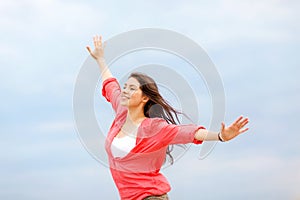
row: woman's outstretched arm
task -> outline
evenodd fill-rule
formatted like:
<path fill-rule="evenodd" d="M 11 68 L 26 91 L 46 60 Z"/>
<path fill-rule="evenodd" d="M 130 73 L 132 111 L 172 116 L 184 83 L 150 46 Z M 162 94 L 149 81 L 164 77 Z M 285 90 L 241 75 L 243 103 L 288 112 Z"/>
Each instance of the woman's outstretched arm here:
<path fill-rule="evenodd" d="M 245 117 L 240 116 L 237 120 L 230 125 L 231 126 L 225 127 L 225 125 L 223 121 L 222 123 L 220 132 L 214 132 L 203 129 L 199 129 L 196 133 L 195 135 L 195 139 L 202 141 L 216 141 L 220 140 L 224 142 L 227 141 L 228 141 L 234 138 L 240 134 L 245 132 L 250 128 L 244 128 L 248 123 L 249 122 L 248 118 L 243 118 Z"/>
<path fill-rule="evenodd" d="M 104 81 L 109 78 L 113 77 L 107 65 L 106 64 L 104 56 L 104 48 L 106 46 L 102 44 L 102 37 L 97 35 L 93 37 L 94 47 L 95 49 L 92 51 L 91 47 L 89 46 L 86 47 L 91 56 L 94 58 L 99 66 L 101 74 L 102 81 Z"/>

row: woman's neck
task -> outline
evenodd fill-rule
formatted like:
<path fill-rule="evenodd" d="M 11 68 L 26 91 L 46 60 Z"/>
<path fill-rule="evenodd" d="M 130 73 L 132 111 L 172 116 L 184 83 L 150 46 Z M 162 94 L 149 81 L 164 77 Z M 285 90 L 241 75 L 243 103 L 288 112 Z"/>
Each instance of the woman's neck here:
<path fill-rule="evenodd" d="M 138 124 L 142 122 L 146 117 L 145 118 L 143 107 L 142 108 L 138 108 L 134 107 L 136 108 L 128 108 L 127 118 L 126 121 L 130 121 L 136 124 Z"/>

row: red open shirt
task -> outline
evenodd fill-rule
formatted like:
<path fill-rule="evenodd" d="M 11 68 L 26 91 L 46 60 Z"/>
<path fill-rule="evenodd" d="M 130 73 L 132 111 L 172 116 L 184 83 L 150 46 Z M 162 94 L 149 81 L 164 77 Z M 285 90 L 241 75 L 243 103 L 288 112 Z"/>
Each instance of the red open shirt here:
<path fill-rule="evenodd" d="M 119 104 L 121 91 L 119 84 L 115 78 L 110 78 L 103 81 L 102 95 L 111 103 L 112 107 L 116 114 L 115 118 L 108 133 L 106 140 L 105 148 L 108 155 L 110 170 L 114 181 L 119 191 L 120 196 L 122 200 L 140 200 L 151 195 L 161 195 L 170 191 L 170 185 L 164 176 L 160 173 L 160 169 L 164 162 L 168 145 L 173 144 L 185 144 L 190 143 L 201 144 L 202 141 L 195 140 L 194 135 L 198 129 L 204 129 L 204 127 L 192 124 L 186 125 L 180 125 L 168 124 L 163 118 L 146 118 L 140 125 L 137 132 L 136 146 L 124 157 L 120 158 L 114 158 L 111 151 L 111 145 L 114 138 L 119 132 L 126 120 L 128 108 Z"/>

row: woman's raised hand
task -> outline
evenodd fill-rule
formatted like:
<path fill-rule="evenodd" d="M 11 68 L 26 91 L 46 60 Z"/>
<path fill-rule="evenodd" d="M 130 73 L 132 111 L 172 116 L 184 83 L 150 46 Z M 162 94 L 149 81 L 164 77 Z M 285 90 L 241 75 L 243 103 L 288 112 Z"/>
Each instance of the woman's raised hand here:
<path fill-rule="evenodd" d="M 224 121 L 221 126 L 221 131 L 220 133 L 221 137 L 224 141 L 228 141 L 234 138 L 240 134 L 245 132 L 250 128 L 244 128 L 248 123 L 249 122 L 248 118 L 243 118 L 245 117 L 240 116 L 237 120 L 230 125 L 231 126 L 225 127 Z"/>
<path fill-rule="evenodd" d="M 102 41 L 102 37 L 97 35 L 93 37 L 94 47 L 94 48 L 93 52 L 90 46 L 86 46 L 87 49 L 90 54 L 93 58 L 97 60 L 100 59 L 104 59 L 104 49 L 105 43 L 103 46 Z"/>

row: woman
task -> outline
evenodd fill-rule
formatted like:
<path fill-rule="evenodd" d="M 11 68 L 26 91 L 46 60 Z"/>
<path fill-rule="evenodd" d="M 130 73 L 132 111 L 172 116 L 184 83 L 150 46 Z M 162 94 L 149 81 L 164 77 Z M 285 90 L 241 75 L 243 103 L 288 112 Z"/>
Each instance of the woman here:
<path fill-rule="evenodd" d="M 87 49 L 91 55 L 96 61 L 100 67 L 103 84 L 102 91 L 103 96 L 110 102 L 116 114 L 107 136 L 105 147 L 108 155 L 110 168 L 111 173 L 122 200 L 133 200 L 168 199 L 167 194 L 171 189 L 169 184 L 165 177 L 160 173 L 160 169 L 168 155 L 172 163 L 173 159 L 170 152 L 169 145 L 176 144 L 184 144 L 191 143 L 200 144 L 205 140 L 228 141 L 249 129 L 244 126 L 249 123 L 247 118 L 239 117 L 234 123 L 227 127 L 222 122 L 220 132 L 207 131 L 204 127 L 191 124 L 187 125 L 177 125 L 176 122 L 178 112 L 169 105 L 162 97 L 159 93 L 157 86 L 153 79 L 146 75 L 141 73 L 132 73 L 121 90 L 118 82 L 112 75 L 105 62 L 104 55 L 104 49 L 100 35 L 93 38 L 95 50 L 93 50 L 87 45 Z"/>

